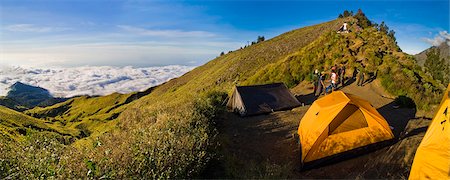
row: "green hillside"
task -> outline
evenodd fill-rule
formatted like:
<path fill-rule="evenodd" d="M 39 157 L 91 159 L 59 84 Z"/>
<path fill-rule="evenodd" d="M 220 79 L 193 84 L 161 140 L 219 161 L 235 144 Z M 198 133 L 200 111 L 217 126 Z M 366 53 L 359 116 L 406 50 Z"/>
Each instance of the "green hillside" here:
<path fill-rule="evenodd" d="M 203 92 L 214 90 L 230 92 L 232 87 L 244 81 L 255 73 L 260 69 L 268 64 L 276 62 L 288 55 L 299 50 L 315 40 L 322 35 L 329 32 L 338 29 L 346 19 L 339 19 L 328 22 L 298 29 L 280 35 L 269 40 L 265 41 L 237 50 L 214 59 L 204 65 L 200 66 L 180 77 L 172 80 L 156 88 L 150 95 L 143 98 L 136 102 L 134 107 L 147 107 L 151 104 L 161 101 L 165 103 L 175 103 L 187 100 Z"/>
<path fill-rule="evenodd" d="M 28 108 L 11 99 L 4 96 L 0 96 L 0 105 L 3 106 L 19 111 L 23 111 L 28 109 Z"/>
<path fill-rule="evenodd" d="M 352 19 L 350 22 L 352 32 L 339 34 L 333 31 L 329 32 L 302 49 L 289 55 L 276 63 L 270 64 L 260 70 L 246 81 L 244 84 L 260 84 L 276 82 L 285 82 L 290 88 L 295 86 L 300 82 L 309 79 L 313 69 L 318 69 L 322 71 L 329 71 L 334 64 L 345 64 L 348 70 L 346 75 L 350 77 L 356 67 L 357 69 L 360 65 L 359 60 L 365 65 L 365 73 L 377 73 L 377 77 L 381 77 L 383 85 L 387 91 L 396 96 L 408 96 L 414 100 L 420 109 L 428 110 L 430 104 L 437 104 L 439 100 L 439 95 L 444 87 L 433 79 L 433 78 L 422 71 L 420 67 L 416 64 L 413 57 L 401 52 L 394 39 L 375 27 L 359 28 L 357 19 Z"/>
<path fill-rule="evenodd" d="M 30 110 L 25 111 L 24 113 L 30 116 L 51 122 L 67 129 L 72 129 L 78 131 L 77 138 L 83 138 L 91 136 L 96 137 L 105 132 L 114 128 L 116 122 L 114 121 L 125 108 L 127 104 L 151 92 L 153 88 L 151 88 L 145 91 L 126 94 L 114 93 L 109 95 L 96 97 L 84 96 L 76 97 L 61 103 L 46 107 L 36 107 Z"/>
<path fill-rule="evenodd" d="M 45 121 L 31 117 L 19 112 L 10 109 L 0 105 L 0 133 L 9 137 L 13 139 L 20 140 L 24 136 L 30 133 L 37 132 L 47 132 L 54 133 L 58 134 L 62 136 L 67 136 L 69 138 L 76 133 L 76 131 L 65 128 L 59 125 L 53 123 L 49 121 Z"/>
<path fill-rule="evenodd" d="M 47 132 L 54 133 L 65 136 L 71 140 L 63 143 L 72 143 L 76 141 L 78 145 L 83 143 L 76 140 L 88 137 L 94 138 L 114 128 L 117 121 L 114 121 L 125 108 L 127 104 L 144 96 L 151 92 L 152 88 L 145 91 L 126 94 L 115 93 L 105 96 L 92 97 L 88 96 L 81 96 L 47 107 L 36 107 L 21 113 L 7 107 L 0 106 L 0 129 L 3 135 L 13 139 L 19 140 L 30 132 Z"/>

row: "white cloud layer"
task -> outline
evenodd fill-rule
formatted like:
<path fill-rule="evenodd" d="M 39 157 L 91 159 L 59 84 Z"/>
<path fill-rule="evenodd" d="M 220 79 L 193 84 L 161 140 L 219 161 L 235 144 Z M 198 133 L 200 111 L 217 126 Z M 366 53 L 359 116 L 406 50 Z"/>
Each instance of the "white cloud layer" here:
<path fill-rule="evenodd" d="M 438 34 L 433 38 L 432 39 L 428 38 L 424 38 L 423 40 L 428 43 L 434 46 L 438 46 L 446 41 L 449 46 L 450 46 L 450 34 L 446 31 L 440 31 L 439 34 Z"/>
<path fill-rule="evenodd" d="M 79 95 L 107 95 L 115 92 L 126 93 L 145 90 L 147 88 L 161 84 L 173 78 L 178 77 L 195 68 L 191 66 L 169 65 L 171 66 L 136 68 L 130 66 L 124 67 L 98 66 L 91 66 L 68 68 L 47 68 L 7 67 L 0 67 L 0 95 L 6 95 L 9 87 L 17 81 L 35 86 L 42 87 L 49 90 L 55 97 L 69 97 Z"/>

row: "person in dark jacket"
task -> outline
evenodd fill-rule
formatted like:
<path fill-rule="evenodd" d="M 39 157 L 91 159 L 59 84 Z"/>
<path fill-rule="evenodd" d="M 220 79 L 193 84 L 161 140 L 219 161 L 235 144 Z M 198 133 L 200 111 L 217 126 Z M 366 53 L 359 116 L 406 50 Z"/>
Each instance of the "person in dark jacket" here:
<path fill-rule="evenodd" d="M 317 97 L 321 95 L 325 86 L 324 82 L 325 80 L 325 72 L 320 72 L 322 73 L 318 73 L 319 75 L 317 87 L 317 90 L 316 90 L 314 95 Z"/>
<path fill-rule="evenodd" d="M 320 73 L 316 68 L 315 70 L 312 77 L 313 82 L 314 86 L 314 89 L 313 94 L 316 94 L 317 89 L 319 85 Z"/>
<path fill-rule="evenodd" d="M 345 72 L 346 70 L 345 65 L 341 65 L 340 70 L 338 75 L 339 79 L 340 84 L 341 82 L 341 87 L 344 87 L 345 83 Z"/>
<path fill-rule="evenodd" d="M 361 64 L 361 67 L 358 68 L 359 73 L 358 78 L 357 85 L 359 86 L 363 86 L 364 82 L 364 78 L 365 74 L 364 66 L 365 65 Z"/>

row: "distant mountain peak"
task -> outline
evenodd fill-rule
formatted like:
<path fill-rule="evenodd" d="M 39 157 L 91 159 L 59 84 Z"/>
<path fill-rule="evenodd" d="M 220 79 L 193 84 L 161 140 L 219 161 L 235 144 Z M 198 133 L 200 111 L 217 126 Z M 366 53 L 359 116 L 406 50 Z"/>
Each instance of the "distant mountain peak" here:
<path fill-rule="evenodd" d="M 46 88 L 38 87 L 23 83 L 18 81 L 9 87 L 9 90 L 5 98 L 0 99 L 0 104 L 8 107 L 12 109 L 19 109 L 16 107 L 32 108 L 36 106 L 46 106 L 61 102 L 66 100 L 66 98 L 54 98 Z"/>
<path fill-rule="evenodd" d="M 20 82 L 20 81 L 15 82 L 12 86 L 11 84 L 11 88 L 14 88 L 12 87 L 17 88 L 38 88 L 43 90 L 47 90 L 45 89 L 40 87 L 34 86 Z"/>
<path fill-rule="evenodd" d="M 441 43 L 439 46 L 433 46 L 423 51 L 418 54 L 414 55 L 418 64 L 422 66 L 424 66 L 424 64 L 427 58 L 427 53 L 432 50 L 438 51 L 440 55 L 440 58 L 446 59 L 447 62 L 450 63 L 450 40 L 447 39 L 446 41 Z"/>
<path fill-rule="evenodd" d="M 9 91 L 7 95 L 9 98 L 17 96 L 17 95 L 22 93 L 35 94 L 39 94 L 39 96 L 47 98 L 52 98 L 52 96 L 48 90 L 43 88 L 30 85 L 23 83 L 18 81 L 12 85 L 11 86 Z"/>

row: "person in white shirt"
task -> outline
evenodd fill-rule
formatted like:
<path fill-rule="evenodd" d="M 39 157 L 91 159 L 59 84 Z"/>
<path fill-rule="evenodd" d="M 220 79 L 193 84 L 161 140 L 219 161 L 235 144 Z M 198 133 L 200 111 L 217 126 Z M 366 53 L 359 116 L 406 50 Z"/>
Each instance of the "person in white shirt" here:
<path fill-rule="evenodd" d="M 345 32 L 348 31 L 347 26 L 348 25 L 345 21 L 343 24 L 342 30 Z"/>
<path fill-rule="evenodd" d="M 327 94 L 330 88 L 332 91 L 336 90 L 337 86 L 336 87 L 337 79 L 338 78 L 334 68 L 333 68 L 331 72 L 331 83 L 326 89 L 325 91 Z"/>
<path fill-rule="evenodd" d="M 333 90 L 337 88 L 336 83 L 337 85 L 337 74 L 334 69 L 333 71 L 332 69 L 331 78 L 331 83 Z"/>

